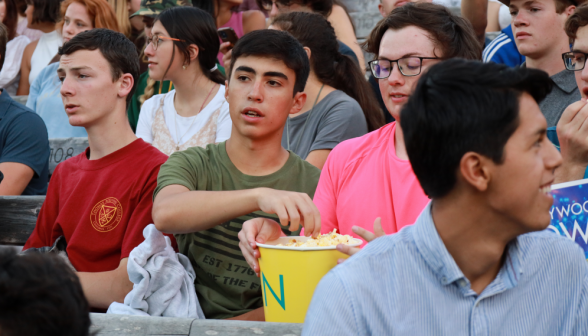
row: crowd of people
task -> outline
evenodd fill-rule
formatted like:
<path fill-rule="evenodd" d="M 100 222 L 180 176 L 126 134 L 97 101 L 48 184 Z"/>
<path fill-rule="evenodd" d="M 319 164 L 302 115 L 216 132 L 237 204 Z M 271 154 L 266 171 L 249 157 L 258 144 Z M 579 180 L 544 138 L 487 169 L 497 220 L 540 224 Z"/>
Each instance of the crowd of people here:
<path fill-rule="evenodd" d="M 137 289 L 135 252 L 144 249 L 148 232 L 161 232 L 170 247 L 188 259 L 199 308 L 205 318 L 264 321 L 258 245 L 284 236 L 301 235 L 311 236 L 334 231 L 361 239 L 362 247 L 336 246 L 339 251 L 352 256 L 327 274 L 316 289 L 302 332 L 306 335 L 528 335 L 587 335 L 588 327 L 588 266 L 582 249 L 572 241 L 545 230 L 550 222 L 551 184 L 588 178 L 588 5 L 576 0 L 507 0 L 417 1 L 381 0 L 378 9 L 383 16 L 360 47 L 344 2 L 333 0 L 53 0 L 0 0 L 0 173 L 0 195 L 46 195 L 34 230 L 19 255 L 0 249 L 0 335 L 34 334 L 35 321 L 44 321 L 37 327 L 73 335 L 87 335 L 89 326 L 88 312 L 112 312 L 113 304 L 130 304 L 130 293 Z M 90 146 L 81 154 L 63 161 L 48 175 L 49 138 L 87 137 Z M 217 30 L 233 32 L 238 40 L 227 41 Z M 13 95 L 28 95 L 26 107 L 13 100 Z M 55 316 L 57 310 L 76 322 L 70 324 Z M 502 31 L 493 41 L 486 38 L 486 31 Z M 461 17 L 445 6 L 461 6 Z"/>

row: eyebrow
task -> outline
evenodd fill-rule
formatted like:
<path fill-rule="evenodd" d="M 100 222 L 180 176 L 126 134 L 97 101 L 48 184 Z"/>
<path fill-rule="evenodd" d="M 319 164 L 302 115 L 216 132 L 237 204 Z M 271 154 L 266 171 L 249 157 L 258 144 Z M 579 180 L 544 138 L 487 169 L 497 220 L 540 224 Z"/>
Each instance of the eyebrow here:
<path fill-rule="evenodd" d="M 286 80 L 288 80 L 288 78 L 284 73 L 276 71 L 268 71 L 263 74 L 264 77 L 277 77 L 282 78 Z M 253 68 L 246 66 L 239 66 L 235 71 L 235 72 L 240 71 L 249 73 L 253 74 L 257 74 L 257 73 Z"/>
<path fill-rule="evenodd" d="M 92 68 L 88 66 L 80 66 L 76 67 L 70 68 L 70 71 L 77 71 L 89 69 L 91 70 Z M 57 69 L 58 74 L 60 72 L 65 72 L 65 69 L 60 67 L 60 68 Z"/>
<path fill-rule="evenodd" d="M 415 56 L 418 57 L 429 57 L 427 56 L 421 56 L 420 53 L 416 52 L 410 52 L 405 54 L 399 58 L 398 59 Z M 377 58 L 387 60 L 392 60 L 389 58 L 381 55 Z"/>

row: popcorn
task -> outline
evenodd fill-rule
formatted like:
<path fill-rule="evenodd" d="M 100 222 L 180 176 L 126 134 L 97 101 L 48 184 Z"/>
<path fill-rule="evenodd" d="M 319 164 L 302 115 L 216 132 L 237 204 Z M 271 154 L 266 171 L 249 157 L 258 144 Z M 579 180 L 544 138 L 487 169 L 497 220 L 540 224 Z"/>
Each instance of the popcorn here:
<path fill-rule="evenodd" d="M 295 239 L 290 239 L 286 245 L 282 244 L 279 244 L 275 246 L 298 247 L 318 247 L 335 246 L 339 244 L 350 244 L 352 239 L 351 235 L 341 235 L 336 233 L 336 228 L 332 232 L 325 234 L 320 235 L 316 238 L 309 238 L 306 242 L 298 241 Z"/>

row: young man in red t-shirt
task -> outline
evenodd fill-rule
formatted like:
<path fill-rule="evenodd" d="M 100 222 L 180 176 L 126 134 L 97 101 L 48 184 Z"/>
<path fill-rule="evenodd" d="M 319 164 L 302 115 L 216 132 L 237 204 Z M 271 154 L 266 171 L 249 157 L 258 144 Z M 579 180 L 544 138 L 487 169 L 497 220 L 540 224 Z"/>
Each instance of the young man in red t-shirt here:
<path fill-rule="evenodd" d="M 77 271 L 84 293 L 92 307 L 105 309 L 113 302 L 123 302 L 126 294 L 133 288 L 127 274 L 127 261 L 130 251 L 143 241 L 142 232 L 145 226 L 153 222 L 151 215 L 153 190 L 156 186 L 160 165 L 166 161 L 167 156 L 135 136 L 131 129 L 126 114 L 127 105 L 135 87 L 139 70 L 139 60 L 134 45 L 123 34 L 105 29 L 95 29 L 76 35 L 60 49 L 61 58 L 58 74 L 62 82 L 61 93 L 70 124 L 84 127 L 88 132 L 89 147 L 85 152 L 64 162 L 57 166 L 50 182 L 46 200 L 39 215 L 36 228 L 23 249 L 51 246 L 60 235 L 65 237 L 69 259 Z"/>

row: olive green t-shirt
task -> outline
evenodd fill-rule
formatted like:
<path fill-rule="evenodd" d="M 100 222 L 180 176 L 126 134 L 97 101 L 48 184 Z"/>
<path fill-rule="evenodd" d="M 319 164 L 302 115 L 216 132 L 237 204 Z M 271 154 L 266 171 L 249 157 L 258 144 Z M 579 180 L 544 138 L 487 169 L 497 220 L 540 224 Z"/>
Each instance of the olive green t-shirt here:
<path fill-rule="evenodd" d="M 258 211 L 229 220 L 207 230 L 186 234 L 175 234 L 180 253 L 188 256 L 196 272 L 195 289 L 205 316 L 214 319 L 223 319 L 240 315 L 262 306 L 262 295 L 259 279 L 244 259 L 239 247 L 238 233 L 241 229 L 244 222 L 255 217 L 266 217 L 278 221 L 275 215 Z M 255 176 L 245 175 L 237 169 L 228 157 L 224 143 L 210 144 L 206 148 L 196 147 L 172 154 L 166 163 L 162 165 L 158 177 L 158 184 L 153 197 L 163 188 L 170 185 L 182 185 L 191 190 L 222 191 L 240 190 L 264 187 L 280 190 L 303 192 L 313 197 L 321 171 L 291 152 L 287 161 L 281 169 L 272 174 L 264 176 Z M 286 234 L 298 235 L 300 231 L 291 233 L 284 228 Z"/>

